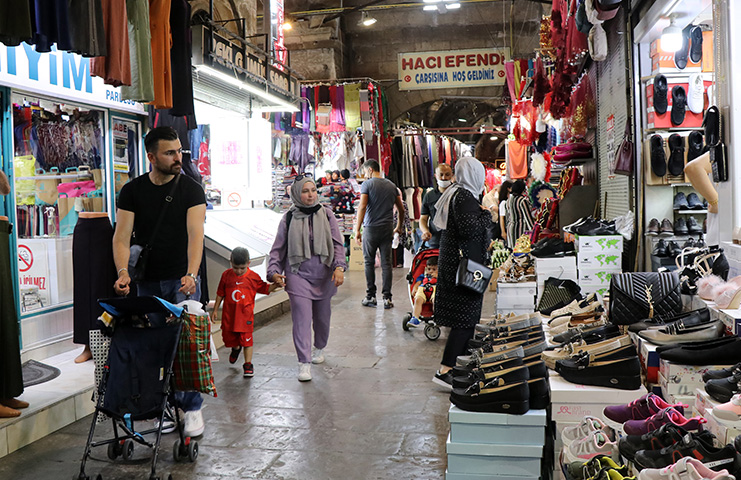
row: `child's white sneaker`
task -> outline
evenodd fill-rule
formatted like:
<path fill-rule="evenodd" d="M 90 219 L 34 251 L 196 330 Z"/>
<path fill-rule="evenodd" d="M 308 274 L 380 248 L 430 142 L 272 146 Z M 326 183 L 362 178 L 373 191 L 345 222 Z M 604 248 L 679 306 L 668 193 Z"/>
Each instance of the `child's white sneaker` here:
<path fill-rule="evenodd" d="M 319 364 L 324 363 L 325 359 L 324 352 L 323 354 L 323 349 L 315 349 L 312 356 L 312 363 L 315 364 Z"/>
<path fill-rule="evenodd" d="M 299 363 L 299 369 L 298 380 L 302 382 L 310 381 L 312 379 L 311 372 L 311 363 Z"/>

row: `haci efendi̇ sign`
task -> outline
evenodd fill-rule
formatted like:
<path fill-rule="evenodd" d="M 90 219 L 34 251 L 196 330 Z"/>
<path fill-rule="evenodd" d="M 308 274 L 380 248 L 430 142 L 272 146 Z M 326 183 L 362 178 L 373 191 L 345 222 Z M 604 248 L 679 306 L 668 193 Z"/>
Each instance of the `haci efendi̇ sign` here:
<path fill-rule="evenodd" d="M 510 61 L 510 48 L 486 48 L 463 50 L 400 53 L 398 57 L 399 89 L 404 90 L 458 88 L 504 85 L 506 76 L 505 71 L 505 62 Z"/>

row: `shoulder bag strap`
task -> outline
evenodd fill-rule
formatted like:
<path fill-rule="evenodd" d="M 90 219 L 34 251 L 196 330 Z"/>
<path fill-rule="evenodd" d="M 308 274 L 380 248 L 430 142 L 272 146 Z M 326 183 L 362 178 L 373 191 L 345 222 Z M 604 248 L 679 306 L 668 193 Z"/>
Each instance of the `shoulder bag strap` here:
<path fill-rule="evenodd" d="M 156 224 L 154 228 L 149 242 L 145 245 L 144 249 L 150 250 L 151 248 L 150 243 L 154 241 L 170 204 L 172 203 L 176 189 L 177 189 L 178 183 L 182 174 L 178 174 L 175 178 L 175 180 L 168 194 L 164 200 L 164 204 L 162 208 Z"/>

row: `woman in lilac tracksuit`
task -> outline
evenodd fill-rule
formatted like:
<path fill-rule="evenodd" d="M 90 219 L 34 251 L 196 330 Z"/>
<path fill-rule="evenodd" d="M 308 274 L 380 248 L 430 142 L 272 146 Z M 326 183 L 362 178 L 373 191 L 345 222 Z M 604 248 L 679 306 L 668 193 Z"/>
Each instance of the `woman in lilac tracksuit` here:
<path fill-rule="evenodd" d="M 344 240 L 332 210 L 319 205 L 315 181 L 309 177 L 300 177 L 291 185 L 290 194 L 293 205 L 281 220 L 271 252 L 267 273 L 268 279 L 285 287 L 290 299 L 293 327 L 293 339 L 299 362 L 299 381 L 311 381 L 311 363 L 318 364 L 324 362 L 323 350 L 327 344 L 329 334 L 331 311 L 331 297 L 335 295 L 338 287 L 344 282 L 344 273 L 346 266 Z M 312 355 L 311 342 L 312 324 L 314 332 L 314 351 Z"/>

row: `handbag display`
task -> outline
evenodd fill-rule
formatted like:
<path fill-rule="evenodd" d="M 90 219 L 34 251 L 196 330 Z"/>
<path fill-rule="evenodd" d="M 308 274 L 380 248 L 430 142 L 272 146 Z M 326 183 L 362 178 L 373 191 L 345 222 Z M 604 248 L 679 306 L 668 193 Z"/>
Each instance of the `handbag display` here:
<path fill-rule="evenodd" d="M 610 321 L 617 325 L 629 325 L 656 316 L 668 317 L 680 313 L 682 307 L 679 278 L 676 272 L 636 272 L 634 273 L 622 273 L 613 275 L 610 282 Z"/>
<path fill-rule="evenodd" d="M 165 198 L 165 202 L 160 211 L 160 214 L 154 228 L 149 242 L 143 245 L 137 244 L 130 245 L 130 254 L 127 267 L 128 273 L 131 279 L 136 282 L 141 281 L 146 277 L 146 269 L 150 252 L 152 247 L 150 243 L 156 236 L 169 206 L 172 202 L 174 194 L 180 179 L 180 175 L 176 175 L 173 185 Z"/>
<path fill-rule="evenodd" d="M 712 106 L 707 109 L 703 122 L 706 143 L 709 152 L 713 178 L 713 182 L 722 182 L 728 180 L 728 163 L 726 147 L 724 143 L 723 121 L 722 116 L 717 106 Z"/>
<path fill-rule="evenodd" d="M 627 120 L 624 137 L 615 155 L 615 168 L 614 173 L 619 175 L 632 176 L 634 171 L 634 144 L 632 138 L 631 122 Z"/>
<path fill-rule="evenodd" d="M 567 305 L 580 296 L 581 292 L 580 286 L 573 281 L 568 279 L 561 279 L 554 277 L 549 277 L 544 283 L 543 292 L 536 307 L 536 311 L 549 315 L 552 310 Z"/>
<path fill-rule="evenodd" d="M 465 257 L 461 254 L 461 258 L 456 275 L 456 285 L 466 288 L 480 294 L 484 293 L 488 286 L 492 276 L 492 270 L 489 268 Z"/>

